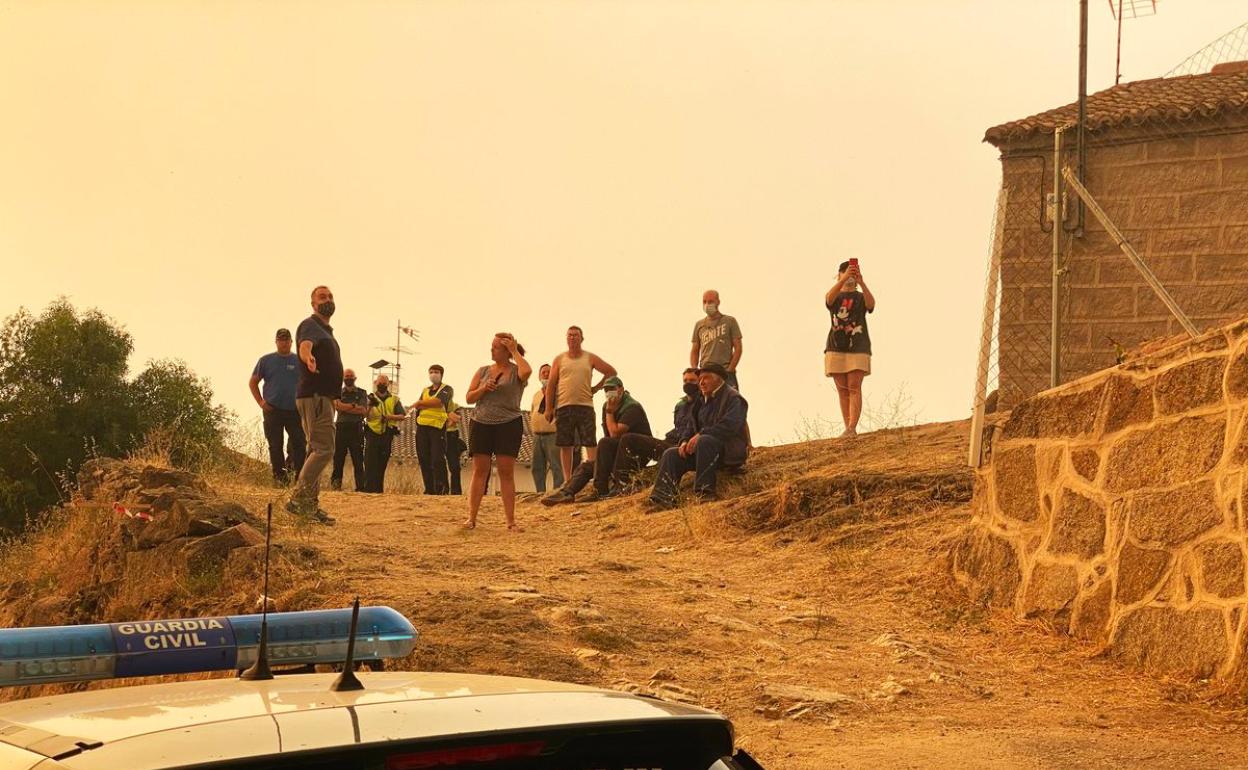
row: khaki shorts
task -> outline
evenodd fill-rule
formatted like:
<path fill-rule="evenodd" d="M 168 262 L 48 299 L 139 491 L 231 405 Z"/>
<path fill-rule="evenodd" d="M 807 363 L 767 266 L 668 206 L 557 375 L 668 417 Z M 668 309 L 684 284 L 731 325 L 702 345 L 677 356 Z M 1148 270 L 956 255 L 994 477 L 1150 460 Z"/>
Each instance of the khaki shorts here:
<path fill-rule="evenodd" d="M 854 371 L 863 371 L 865 376 L 871 374 L 871 355 L 863 353 L 848 353 L 829 351 L 825 353 L 825 376 L 830 377 L 836 374 L 844 374 Z"/>

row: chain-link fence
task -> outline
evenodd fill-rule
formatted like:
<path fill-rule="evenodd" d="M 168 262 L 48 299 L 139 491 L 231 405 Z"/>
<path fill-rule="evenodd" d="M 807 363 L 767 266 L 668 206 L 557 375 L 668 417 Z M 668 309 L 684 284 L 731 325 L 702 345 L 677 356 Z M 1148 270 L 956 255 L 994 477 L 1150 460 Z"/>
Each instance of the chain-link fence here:
<path fill-rule="evenodd" d="M 989 129 L 986 139 L 1001 151 L 1002 185 L 995 214 L 974 405 L 977 417 L 972 440 L 972 464 L 979 460 L 979 431 L 984 412 L 1011 408 L 1034 393 L 1117 364 L 1133 350 L 1156 340 L 1203 331 L 1248 313 L 1248 63 L 1223 60 L 1248 55 L 1247 24 L 1184 63 L 1190 74 L 1126 83 L 1089 96 L 1083 141 L 1079 139 L 1075 103 Z"/>

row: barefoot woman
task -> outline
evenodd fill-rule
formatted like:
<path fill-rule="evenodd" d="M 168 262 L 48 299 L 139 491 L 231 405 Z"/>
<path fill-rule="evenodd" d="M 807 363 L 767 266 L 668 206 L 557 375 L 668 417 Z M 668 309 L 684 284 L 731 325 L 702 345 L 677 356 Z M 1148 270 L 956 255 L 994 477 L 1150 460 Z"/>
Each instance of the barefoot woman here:
<path fill-rule="evenodd" d="M 841 436 L 855 436 L 862 408 L 862 385 L 864 377 L 871 372 L 871 345 L 865 315 L 875 309 L 875 299 L 863 280 L 856 259 L 840 263 L 837 283 L 826 293 L 825 302 L 831 316 L 831 326 L 825 347 L 825 375 L 835 380 L 845 429 Z"/>
<path fill-rule="evenodd" d="M 475 404 L 470 426 L 470 450 L 472 454 L 472 476 L 469 499 L 470 511 L 464 526 L 470 529 L 475 527 L 479 508 L 489 476 L 492 457 L 496 458 L 506 521 L 509 530 L 521 531 L 514 520 L 515 498 L 514 465 L 523 439 L 524 429 L 520 406 L 522 393 L 531 374 L 531 368 L 523 356 L 524 350 L 510 333 L 499 333 L 493 339 L 491 346 L 492 364 L 478 370 L 472 379 L 465 400 L 470 404 Z"/>

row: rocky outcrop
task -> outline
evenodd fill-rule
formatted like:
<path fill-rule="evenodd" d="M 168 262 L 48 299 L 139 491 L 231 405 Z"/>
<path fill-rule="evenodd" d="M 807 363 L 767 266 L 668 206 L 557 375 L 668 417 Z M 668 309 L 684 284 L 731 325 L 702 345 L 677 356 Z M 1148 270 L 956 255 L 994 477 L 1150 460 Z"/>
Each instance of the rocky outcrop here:
<path fill-rule="evenodd" d="M 977 472 L 971 528 L 952 554 L 954 575 L 975 597 L 1012 610 L 1018 617 L 1041 617 L 1079 638 L 1104 643 L 1113 658 L 1164 674 L 1248 680 L 1248 586 L 1245 578 L 1248 538 L 1244 517 L 1244 470 L 1248 454 L 1248 324 L 1239 323 L 1175 345 L 1036 396 L 1018 405 L 999 431 L 988 463 Z"/>

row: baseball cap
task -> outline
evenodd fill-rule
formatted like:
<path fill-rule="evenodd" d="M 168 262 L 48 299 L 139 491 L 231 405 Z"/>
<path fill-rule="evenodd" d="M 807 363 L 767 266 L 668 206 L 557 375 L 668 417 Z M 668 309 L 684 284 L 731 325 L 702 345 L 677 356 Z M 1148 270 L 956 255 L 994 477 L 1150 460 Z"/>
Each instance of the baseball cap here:
<path fill-rule="evenodd" d="M 623 381 L 617 376 L 611 376 L 603 382 L 603 388 L 623 388 Z"/>
<path fill-rule="evenodd" d="M 286 328 L 279 328 L 276 333 L 275 338 L 278 339 L 291 339 L 292 337 L 291 332 Z"/>

